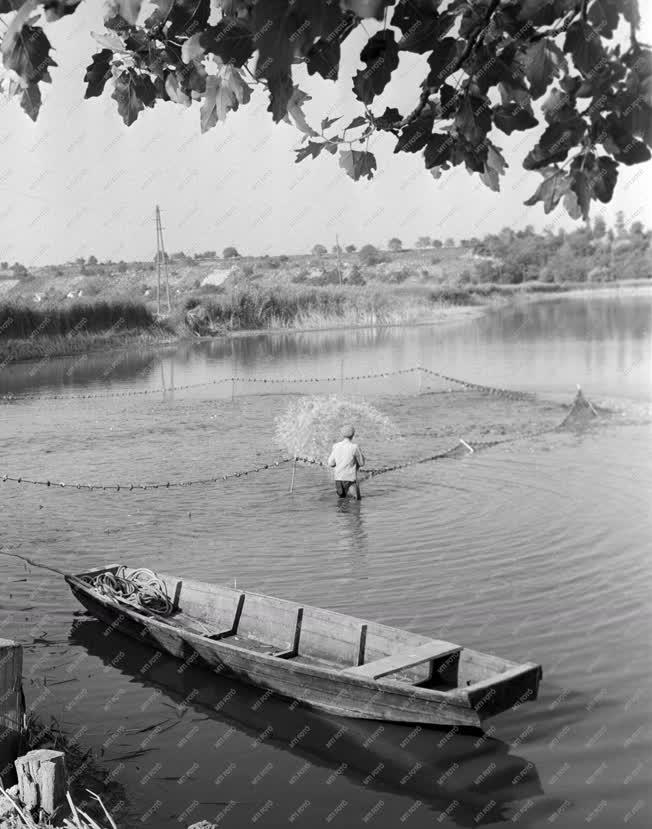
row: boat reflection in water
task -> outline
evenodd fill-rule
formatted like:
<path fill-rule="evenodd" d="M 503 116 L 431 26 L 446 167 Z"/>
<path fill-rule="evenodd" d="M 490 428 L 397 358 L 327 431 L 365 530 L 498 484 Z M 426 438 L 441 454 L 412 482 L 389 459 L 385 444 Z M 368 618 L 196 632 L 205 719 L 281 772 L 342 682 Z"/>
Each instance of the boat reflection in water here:
<path fill-rule="evenodd" d="M 471 827 L 510 820 L 523 802 L 544 794 L 534 764 L 509 753 L 509 745 L 474 729 L 422 727 L 341 718 L 314 711 L 228 677 L 217 675 L 157 652 L 153 660 L 151 649 L 109 629 L 103 622 L 81 618 L 72 627 L 69 640 L 103 662 L 105 675 L 114 670 L 129 680 L 123 688 L 121 715 L 132 727 L 123 730 L 122 747 L 127 734 L 135 733 L 134 744 L 125 746 L 130 756 L 139 756 L 138 748 L 157 751 L 161 760 L 148 777 L 147 802 L 160 799 L 157 826 L 179 826 L 179 812 L 191 802 L 198 804 L 186 824 L 233 810 L 219 822 L 223 826 L 242 826 L 265 802 L 276 802 L 279 808 L 257 818 L 258 826 L 284 825 L 304 797 L 310 806 L 312 820 L 333 814 L 334 825 L 359 823 L 370 804 L 382 803 L 386 822 L 394 805 L 397 819 L 412 807 L 409 826 L 432 825 L 433 819 Z M 140 758 L 133 774 L 134 797 L 139 798 L 138 780 L 153 761 Z M 104 758 L 110 768 L 123 762 L 108 751 Z M 167 714 L 171 722 L 161 725 L 161 713 Z M 338 808 L 347 812 L 337 823 Z"/>

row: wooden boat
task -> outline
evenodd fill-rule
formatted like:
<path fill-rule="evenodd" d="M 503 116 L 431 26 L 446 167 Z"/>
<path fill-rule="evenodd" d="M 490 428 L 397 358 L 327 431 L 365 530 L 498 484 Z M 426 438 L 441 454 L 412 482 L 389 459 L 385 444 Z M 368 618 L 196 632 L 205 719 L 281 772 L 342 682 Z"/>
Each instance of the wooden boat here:
<path fill-rule="evenodd" d="M 340 716 L 417 724 L 478 727 L 488 718 L 536 698 L 542 673 L 541 666 L 531 663 L 520 664 L 447 642 L 331 611 L 234 588 L 156 573 L 172 602 L 172 613 L 162 616 L 98 589 L 90 583 L 99 574 L 115 574 L 119 569 L 127 579 L 134 570 L 116 565 L 65 577 L 74 595 L 94 616 L 108 624 L 108 630 L 124 633 L 189 663 L 198 663 L 217 672 L 226 671 L 249 683 L 323 711 Z"/>

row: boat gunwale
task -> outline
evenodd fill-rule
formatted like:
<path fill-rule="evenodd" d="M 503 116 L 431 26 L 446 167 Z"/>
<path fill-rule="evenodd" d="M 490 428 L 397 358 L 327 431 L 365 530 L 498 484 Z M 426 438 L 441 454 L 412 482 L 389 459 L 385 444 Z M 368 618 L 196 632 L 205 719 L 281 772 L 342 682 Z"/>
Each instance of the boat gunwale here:
<path fill-rule="evenodd" d="M 415 699 L 431 703 L 439 701 L 473 710 L 470 699 L 471 694 L 491 687 L 508 679 L 515 679 L 520 675 L 536 668 L 542 671 L 541 665 L 532 662 L 518 663 L 500 656 L 459 645 L 462 650 L 501 660 L 505 666 L 502 672 L 497 672 L 488 677 L 463 687 L 452 687 L 449 691 L 427 688 L 397 680 L 372 679 L 345 673 L 346 668 L 340 670 L 320 665 L 282 660 L 273 654 L 251 650 L 242 645 L 228 642 L 228 638 L 216 640 L 209 636 L 167 623 L 164 618 L 139 612 L 137 607 L 121 603 L 101 593 L 83 580 L 84 576 L 102 573 L 121 565 L 112 564 L 78 574 L 70 574 L 65 577 L 69 585 L 73 583 L 97 601 L 127 614 L 138 622 L 152 623 L 173 632 L 178 636 L 198 639 L 214 648 L 218 654 L 221 648 L 261 661 L 265 664 L 276 665 L 280 661 L 284 662 L 288 671 L 310 675 L 315 674 L 344 684 L 404 693 Z M 414 633 L 405 629 L 315 606 L 303 604 L 250 590 L 239 590 L 223 584 L 187 579 L 187 582 L 202 584 L 286 603 L 297 608 L 312 608 L 363 624 L 374 624 L 389 630 Z M 185 581 L 181 577 L 159 572 L 160 577 Z M 414 635 L 436 642 L 435 638 L 416 633 Z"/>
<path fill-rule="evenodd" d="M 146 616 L 140 613 L 137 608 L 128 606 L 101 594 L 83 582 L 77 582 L 81 589 L 97 601 L 127 615 L 140 623 L 153 624 L 173 632 L 182 638 L 198 639 L 215 649 L 217 654 L 223 648 L 270 665 L 282 663 L 288 672 L 310 675 L 315 674 L 344 684 L 403 693 L 415 699 L 430 703 L 439 701 L 472 710 L 465 696 L 459 699 L 450 696 L 450 692 L 429 689 L 398 681 L 388 681 L 374 680 L 347 674 L 343 671 L 315 664 L 296 662 L 289 660 L 281 660 L 275 655 L 248 649 L 240 645 L 229 643 L 226 639 L 214 640 L 208 636 L 169 624 L 155 616 Z M 69 583 L 77 577 L 69 576 Z M 450 691 L 460 690 L 454 688 Z"/>

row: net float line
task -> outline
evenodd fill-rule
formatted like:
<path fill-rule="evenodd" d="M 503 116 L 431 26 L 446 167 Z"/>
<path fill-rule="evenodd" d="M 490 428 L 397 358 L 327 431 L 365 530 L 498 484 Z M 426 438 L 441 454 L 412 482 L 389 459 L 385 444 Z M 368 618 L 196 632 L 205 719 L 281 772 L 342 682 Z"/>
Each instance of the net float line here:
<path fill-rule="evenodd" d="M 423 367 L 419 369 L 425 373 L 447 381 L 459 384 L 471 391 L 478 391 L 512 399 L 536 399 L 537 395 L 531 392 L 511 390 L 479 384 L 442 374 L 433 370 Z"/>
<path fill-rule="evenodd" d="M 321 377 L 312 376 L 264 377 L 231 376 L 198 383 L 180 385 L 168 388 L 142 389 L 129 391 L 80 394 L 61 394 L 43 395 L 38 393 L 10 394 L 0 395 L 0 402 L 7 403 L 35 400 L 86 400 L 135 397 L 184 391 L 228 384 L 271 385 L 300 385 L 318 383 L 348 382 L 372 379 L 379 379 L 421 372 L 458 385 L 467 391 L 475 391 L 502 396 L 511 399 L 536 399 L 535 393 L 504 389 L 480 384 L 443 374 L 419 365 L 406 368 L 352 375 L 333 375 Z M 444 393 L 449 393 L 455 389 L 446 389 Z"/>
<path fill-rule="evenodd" d="M 285 458 L 247 469 L 208 478 L 185 481 L 172 481 L 142 484 L 97 484 L 69 483 L 53 480 L 38 480 L 22 477 L 15 477 L 4 473 L 0 478 L 0 482 L 14 482 L 20 484 L 29 484 L 48 487 L 93 491 L 109 491 L 124 492 L 180 488 L 193 486 L 209 485 L 255 474 L 263 471 L 280 467 L 292 461 L 292 458 Z"/>
<path fill-rule="evenodd" d="M 324 383 L 384 378 L 394 376 L 410 374 L 418 371 L 420 367 L 414 366 L 409 368 L 353 375 L 336 375 L 321 377 L 257 377 L 231 376 L 198 383 L 181 385 L 168 388 L 144 389 L 130 391 L 80 394 L 65 394 L 43 395 L 36 393 L 28 393 L 16 395 L 10 394 L 0 395 L 0 401 L 7 403 L 29 400 L 81 400 L 132 397 L 182 391 L 193 389 L 229 384 L 289 385 L 296 384 Z"/>

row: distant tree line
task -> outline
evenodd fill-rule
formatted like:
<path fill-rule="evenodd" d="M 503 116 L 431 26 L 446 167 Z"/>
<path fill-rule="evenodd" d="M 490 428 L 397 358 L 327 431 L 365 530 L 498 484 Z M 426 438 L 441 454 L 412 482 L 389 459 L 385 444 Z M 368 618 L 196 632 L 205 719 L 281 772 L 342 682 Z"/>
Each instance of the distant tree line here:
<path fill-rule="evenodd" d="M 637 220 L 627 229 L 621 212 L 613 229 L 608 228 L 603 217 L 599 216 L 592 223 L 571 232 L 560 229 L 555 233 L 550 229 L 537 234 L 530 225 L 519 232 L 505 227 L 500 233 L 487 235 L 481 240 L 475 240 L 471 248 L 474 255 L 481 258 L 475 265 L 475 274 L 467 273 L 468 280 L 475 276 L 477 281 L 513 284 L 534 280 L 546 282 L 563 282 L 606 281 L 618 279 L 650 278 L 652 274 L 651 233 Z"/>
<path fill-rule="evenodd" d="M 420 250 L 460 247 L 465 250 L 471 262 L 461 273 L 461 282 L 485 282 L 513 284 L 535 280 L 546 282 L 579 282 L 652 277 L 652 231 L 646 229 L 641 221 L 635 221 L 627 228 L 623 213 L 618 212 L 613 228 L 608 227 L 602 215 L 576 230 L 546 228 L 543 232 L 536 232 L 531 224 L 517 231 L 507 227 L 496 233 L 460 239 L 458 245 L 451 236 L 444 240 L 424 235 L 416 240 L 415 247 Z M 390 261 L 392 253 L 406 252 L 402 240 L 395 236 L 388 240 L 385 251 L 369 243 L 357 248 L 355 244 L 334 245 L 330 252 L 339 259 L 331 270 L 322 264 L 324 284 L 337 283 L 341 280 L 340 254 L 355 255 L 352 271 L 349 257 L 346 283 L 365 284 L 360 267 L 371 267 Z M 108 266 L 122 275 L 130 270 L 154 270 L 156 258 L 147 262 L 99 262 L 95 254 L 86 258 L 80 257 L 68 265 L 77 265 L 82 275 L 89 276 L 105 274 Z M 201 261 L 218 259 L 217 251 L 210 250 L 188 255 L 182 251 L 165 255 L 168 262 L 191 266 Z M 30 278 L 24 264 L 1 261 L 0 269 L 20 279 Z M 263 267 L 277 269 L 290 260 L 286 255 L 272 257 L 267 255 L 260 257 Z M 222 249 L 223 260 L 236 260 L 242 258 L 236 247 L 231 245 Z M 322 244 L 314 244 L 311 255 L 320 260 L 328 256 L 328 248 Z M 253 265 L 244 265 L 243 270 L 253 273 Z M 297 281 L 310 281 L 306 272 Z M 435 257 L 431 264 L 441 261 Z"/>

